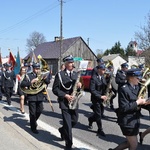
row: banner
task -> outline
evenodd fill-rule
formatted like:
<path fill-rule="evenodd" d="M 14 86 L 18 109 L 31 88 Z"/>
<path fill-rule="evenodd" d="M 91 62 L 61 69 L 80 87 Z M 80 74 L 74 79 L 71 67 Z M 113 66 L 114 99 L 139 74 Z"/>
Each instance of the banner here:
<path fill-rule="evenodd" d="M 15 75 L 19 74 L 20 69 L 21 67 L 21 63 L 19 51 L 18 50 L 17 55 L 16 62 L 14 68 Z"/>
<path fill-rule="evenodd" d="M 8 63 L 11 64 L 11 70 L 13 70 L 16 62 L 14 57 L 11 51 L 10 50 L 9 56 Z"/>

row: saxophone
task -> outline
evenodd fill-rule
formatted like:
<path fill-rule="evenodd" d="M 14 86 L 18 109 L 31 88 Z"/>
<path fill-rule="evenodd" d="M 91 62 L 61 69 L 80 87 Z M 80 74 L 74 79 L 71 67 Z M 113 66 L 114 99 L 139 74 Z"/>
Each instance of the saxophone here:
<path fill-rule="evenodd" d="M 104 107 L 110 107 L 110 100 L 111 98 L 114 94 L 113 90 L 112 92 L 112 87 L 111 83 L 112 83 L 113 76 L 111 75 L 109 82 L 107 85 L 106 92 L 107 100 L 106 101 L 102 101 L 104 102 L 102 103 Z M 111 65 L 113 66 L 112 60 L 111 62 L 109 59 L 106 65 L 107 68 L 110 64 Z M 106 74 L 108 73 L 105 73 L 105 77 L 106 79 Z"/>
<path fill-rule="evenodd" d="M 114 93 L 112 90 L 112 85 L 111 87 L 112 79 L 112 75 L 111 77 L 108 84 L 107 85 L 106 92 L 107 100 L 106 101 L 102 101 L 104 102 L 102 103 L 104 107 L 110 107 L 110 101 L 111 97 L 115 94 Z"/>
<path fill-rule="evenodd" d="M 78 108 L 79 106 L 78 101 L 79 103 L 79 99 L 83 96 L 83 91 L 80 90 L 82 89 L 78 89 L 77 86 L 78 82 L 80 81 L 81 71 L 82 70 L 78 71 L 78 76 L 74 86 L 73 89 L 72 96 L 75 98 L 71 101 L 70 101 L 68 105 L 69 105 L 69 109 L 72 109 L 73 110 Z"/>

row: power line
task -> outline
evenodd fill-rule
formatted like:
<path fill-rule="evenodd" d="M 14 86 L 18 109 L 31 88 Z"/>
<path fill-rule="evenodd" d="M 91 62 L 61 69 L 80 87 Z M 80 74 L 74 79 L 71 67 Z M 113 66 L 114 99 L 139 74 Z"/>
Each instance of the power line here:
<path fill-rule="evenodd" d="M 43 9 L 30 16 L 25 19 L 20 21 L 17 23 L 2 30 L 0 30 L 0 34 L 2 34 L 12 30 L 16 28 L 18 28 L 18 26 L 21 26 L 30 21 L 48 12 L 49 11 L 50 11 L 55 8 L 59 6 L 61 4 L 55 4 L 54 6 L 50 5 Z"/>

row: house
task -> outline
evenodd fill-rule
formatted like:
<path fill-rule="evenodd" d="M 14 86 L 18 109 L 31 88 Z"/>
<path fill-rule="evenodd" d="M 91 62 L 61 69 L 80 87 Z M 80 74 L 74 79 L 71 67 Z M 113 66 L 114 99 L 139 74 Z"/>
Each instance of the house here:
<path fill-rule="evenodd" d="M 110 60 L 113 64 L 114 68 L 114 74 L 116 74 L 117 70 L 120 69 L 121 69 L 121 64 L 126 62 L 126 60 L 121 57 L 120 54 L 110 54 L 106 56 L 103 56 L 102 58 L 107 65 L 108 60 L 109 62 Z"/>
<path fill-rule="evenodd" d="M 145 64 L 145 57 L 140 57 L 143 52 L 143 50 L 139 50 L 138 47 L 138 45 L 136 41 L 130 41 L 128 45 L 130 47 L 128 48 L 132 48 L 131 49 L 136 51 L 136 56 L 128 56 L 128 61 L 129 67 L 134 66 L 138 66 L 140 64 Z"/>
<path fill-rule="evenodd" d="M 130 49 L 134 50 L 136 52 L 136 56 L 140 56 L 143 52 L 143 50 L 139 50 L 138 47 L 138 45 L 136 41 L 130 41 L 128 45 Z"/>
<path fill-rule="evenodd" d="M 54 74 L 60 70 L 60 67 L 63 62 L 63 58 L 68 55 L 72 55 L 74 57 L 78 57 L 83 59 L 84 60 L 88 60 L 89 62 L 88 67 L 92 67 L 93 68 L 96 64 L 97 57 L 96 56 L 90 48 L 86 43 L 81 37 L 76 37 L 65 39 L 62 40 L 62 43 L 61 41 L 58 37 L 55 37 L 54 41 L 50 42 L 46 42 L 39 45 L 37 47 L 34 51 L 34 53 L 36 57 L 40 54 L 43 58 L 48 64 L 53 74 Z M 25 61 L 29 56 L 32 57 L 32 51 L 31 53 L 27 55 L 24 59 Z M 76 70 L 79 66 L 79 62 L 76 61 L 75 64 Z"/>

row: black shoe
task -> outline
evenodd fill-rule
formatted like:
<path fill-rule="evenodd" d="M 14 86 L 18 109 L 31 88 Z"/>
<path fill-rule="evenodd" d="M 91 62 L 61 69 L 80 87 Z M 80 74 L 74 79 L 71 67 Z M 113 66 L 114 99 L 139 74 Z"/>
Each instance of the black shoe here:
<path fill-rule="evenodd" d="M 65 147 L 65 150 L 71 150 L 73 149 L 69 147 Z"/>
<path fill-rule="evenodd" d="M 140 144 L 144 143 L 143 142 L 142 136 L 142 132 L 139 132 L 139 137 L 140 137 L 139 141 L 140 139 Z"/>
<path fill-rule="evenodd" d="M 37 129 L 33 129 L 35 130 L 31 129 L 33 133 L 38 134 L 39 133 Z"/>
<path fill-rule="evenodd" d="M 63 128 L 59 128 L 58 130 L 60 134 L 62 142 L 64 140 L 65 140 L 62 129 Z"/>
<path fill-rule="evenodd" d="M 105 118 L 107 117 L 103 114 L 102 113 L 101 118 Z"/>
<path fill-rule="evenodd" d="M 92 129 L 93 128 L 92 123 L 94 122 L 90 121 L 90 118 L 88 118 L 89 124 L 89 129 Z"/>
<path fill-rule="evenodd" d="M 94 106 L 92 105 L 90 107 L 94 112 Z"/>
<path fill-rule="evenodd" d="M 115 150 L 111 148 L 110 148 L 107 150 Z"/>
<path fill-rule="evenodd" d="M 11 102 L 8 102 L 9 107 L 11 104 Z"/>
<path fill-rule="evenodd" d="M 65 150 L 72 150 L 72 144 L 67 144 L 66 142 Z"/>
<path fill-rule="evenodd" d="M 106 137 L 104 136 L 106 136 L 103 130 L 98 130 L 97 135 L 100 136 Z"/>

